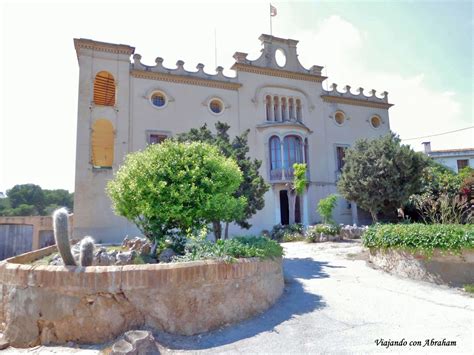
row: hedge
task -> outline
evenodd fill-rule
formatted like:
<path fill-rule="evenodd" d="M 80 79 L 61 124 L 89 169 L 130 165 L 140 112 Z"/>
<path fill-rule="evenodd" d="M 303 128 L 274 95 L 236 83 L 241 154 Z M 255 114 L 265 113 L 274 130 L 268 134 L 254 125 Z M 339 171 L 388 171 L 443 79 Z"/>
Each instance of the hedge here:
<path fill-rule="evenodd" d="M 462 249 L 474 249 L 474 225 L 436 224 L 429 225 L 425 224 L 376 224 L 369 227 L 362 237 L 364 246 L 371 248 L 390 248 L 407 249 L 413 251 L 421 252 L 425 254 L 430 254 L 436 249 L 456 253 L 460 253 Z"/>

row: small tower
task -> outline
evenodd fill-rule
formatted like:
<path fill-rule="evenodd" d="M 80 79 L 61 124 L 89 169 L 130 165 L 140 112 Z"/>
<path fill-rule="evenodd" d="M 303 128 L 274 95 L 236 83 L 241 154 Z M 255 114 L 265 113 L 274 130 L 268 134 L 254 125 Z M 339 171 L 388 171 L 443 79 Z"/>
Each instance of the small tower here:
<path fill-rule="evenodd" d="M 113 44 L 85 39 L 73 39 L 79 64 L 79 83 L 77 129 L 75 190 L 74 199 L 74 237 L 79 238 L 92 233 L 99 228 L 107 227 L 107 232 L 103 235 L 93 235 L 98 240 L 106 241 L 113 238 L 114 230 L 121 227 L 120 218 L 114 215 L 110 205 L 96 209 L 101 213 L 89 213 L 90 206 L 100 206 L 104 204 L 104 193 L 107 181 L 113 177 L 113 173 L 129 150 L 129 105 L 130 95 L 129 91 L 130 57 L 134 52 L 134 48 L 127 45 Z M 107 226 L 103 225 L 107 220 Z"/>

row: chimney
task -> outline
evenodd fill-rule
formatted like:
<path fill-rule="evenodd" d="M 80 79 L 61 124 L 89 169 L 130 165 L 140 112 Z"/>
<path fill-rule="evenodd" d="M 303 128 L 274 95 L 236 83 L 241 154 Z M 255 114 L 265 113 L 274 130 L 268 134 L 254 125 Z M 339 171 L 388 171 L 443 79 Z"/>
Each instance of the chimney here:
<path fill-rule="evenodd" d="M 429 142 L 422 142 L 422 143 L 424 146 L 424 153 L 427 154 L 431 152 L 431 142 L 427 141 Z"/>

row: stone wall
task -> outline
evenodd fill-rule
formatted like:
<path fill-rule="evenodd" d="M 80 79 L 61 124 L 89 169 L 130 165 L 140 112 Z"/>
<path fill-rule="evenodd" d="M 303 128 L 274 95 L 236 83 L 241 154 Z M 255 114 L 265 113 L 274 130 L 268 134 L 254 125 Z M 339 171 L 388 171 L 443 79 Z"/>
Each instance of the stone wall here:
<path fill-rule="evenodd" d="M 210 261 L 164 264 L 88 267 L 36 266 L 21 264 L 53 252 L 56 246 L 46 248 L 0 262 L 0 319 L 2 330 L 12 346 L 25 347 L 41 344 L 74 342 L 83 343 L 97 343 L 107 341 L 133 328 L 147 326 L 175 334 L 191 335 L 214 329 L 220 326 L 245 319 L 265 310 L 273 304 L 282 293 L 284 284 L 282 272 L 281 259 L 274 260 L 242 259 L 232 263 Z"/>
<path fill-rule="evenodd" d="M 386 271 L 400 276 L 407 277 L 418 280 L 433 282 L 439 284 L 447 284 L 453 286 L 461 286 L 467 284 L 474 284 L 474 250 L 465 250 L 459 255 L 447 254 L 436 250 L 430 258 L 423 255 L 402 250 L 392 249 L 371 249 L 369 260 L 376 266 Z"/>

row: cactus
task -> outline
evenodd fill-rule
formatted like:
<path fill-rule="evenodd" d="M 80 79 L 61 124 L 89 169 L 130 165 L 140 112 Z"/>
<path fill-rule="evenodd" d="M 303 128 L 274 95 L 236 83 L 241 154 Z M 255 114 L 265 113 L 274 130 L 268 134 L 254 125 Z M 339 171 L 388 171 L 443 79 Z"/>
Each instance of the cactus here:
<path fill-rule="evenodd" d="M 80 245 L 80 265 L 83 266 L 91 266 L 93 261 L 94 241 L 94 240 L 91 236 L 86 236 L 81 240 Z"/>
<path fill-rule="evenodd" d="M 53 214 L 53 223 L 54 235 L 57 247 L 62 259 L 63 259 L 64 265 L 75 266 L 76 263 L 71 252 L 68 233 L 68 213 L 66 208 L 61 208 L 56 210 Z"/>

